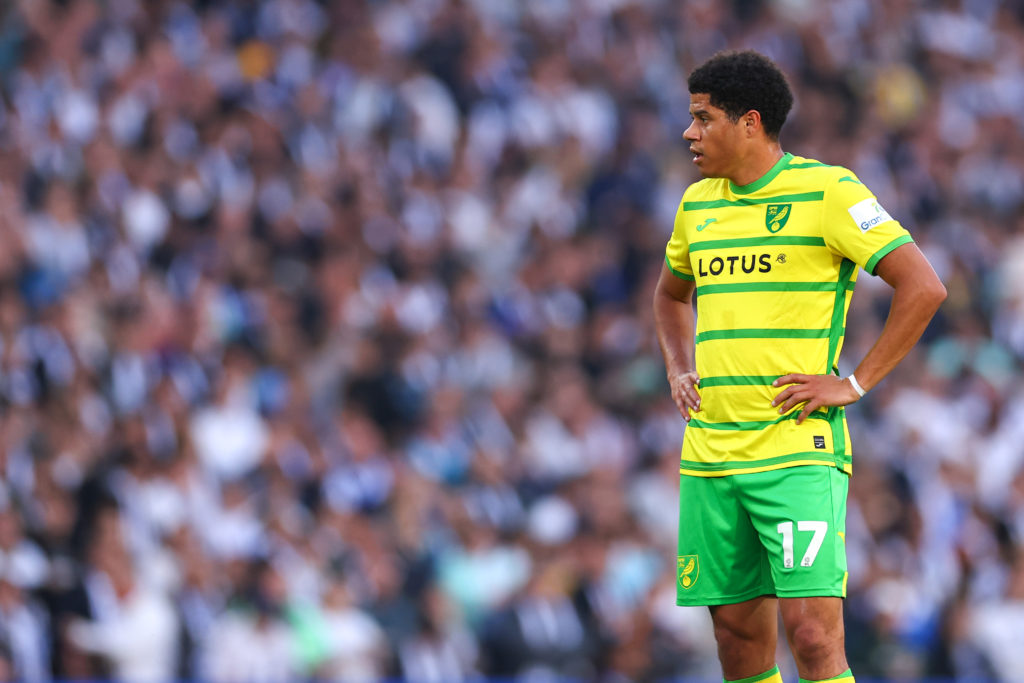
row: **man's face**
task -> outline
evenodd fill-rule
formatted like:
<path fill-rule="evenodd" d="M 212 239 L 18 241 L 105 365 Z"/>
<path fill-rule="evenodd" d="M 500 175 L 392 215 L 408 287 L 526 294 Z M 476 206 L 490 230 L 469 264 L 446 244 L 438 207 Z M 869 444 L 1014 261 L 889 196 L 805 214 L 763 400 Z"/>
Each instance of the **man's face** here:
<path fill-rule="evenodd" d="M 725 111 L 710 104 L 710 95 L 704 93 L 691 94 L 689 111 L 693 120 L 683 135 L 694 155 L 693 160 L 703 177 L 733 177 L 734 171 L 741 161 L 741 145 L 745 138 L 742 117 L 735 122 L 731 121 Z"/>

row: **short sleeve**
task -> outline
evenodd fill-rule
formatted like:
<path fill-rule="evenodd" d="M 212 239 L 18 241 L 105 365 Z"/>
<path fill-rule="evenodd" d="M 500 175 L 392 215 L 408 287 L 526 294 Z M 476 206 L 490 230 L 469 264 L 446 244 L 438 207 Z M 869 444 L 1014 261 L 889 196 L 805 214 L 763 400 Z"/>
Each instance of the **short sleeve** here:
<path fill-rule="evenodd" d="M 683 202 L 681 201 L 675 217 L 672 235 L 666 247 L 666 264 L 675 277 L 690 281 L 695 281 L 689 258 L 689 244 L 686 238 L 683 227 Z"/>
<path fill-rule="evenodd" d="M 824 201 L 824 239 L 831 250 L 856 263 L 873 276 L 878 262 L 886 255 L 898 247 L 914 241 L 907 230 L 884 209 L 869 189 L 860 182 L 853 173 L 839 168 L 841 174 L 826 187 Z"/>

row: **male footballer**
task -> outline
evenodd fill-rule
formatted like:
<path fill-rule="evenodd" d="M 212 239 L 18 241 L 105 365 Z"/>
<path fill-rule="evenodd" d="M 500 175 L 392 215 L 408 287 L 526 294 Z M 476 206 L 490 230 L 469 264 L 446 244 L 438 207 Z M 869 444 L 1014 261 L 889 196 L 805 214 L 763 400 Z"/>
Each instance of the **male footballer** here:
<path fill-rule="evenodd" d="M 753 51 L 718 53 L 689 75 L 691 124 L 683 134 L 703 179 L 684 191 L 654 297 L 655 322 L 673 398 L 688 424 L 681 453 L 677 604 L 710 606 L 725 681 L 782 683 L 775 660 L 778 610 L 802 681 L 854 681 L 845 656 L 842 601 L 846 594 L 845 515 L 852 453 L 844 406 L 854 403 L 886 376 L 915 344 L 946 295 L 945 288 L 911 237 L 851 170 L 782 152 L 778 136 L 794 100 L 785 77 L 772 61 Z M 860 268 L 881 278 L 894 289 L 889 316 L 877 340 L 849 377 L 839 377 L 837 361 L 843 345 L 846 315 Z M 696 320 L 691 303 L 697 294 Z"/>

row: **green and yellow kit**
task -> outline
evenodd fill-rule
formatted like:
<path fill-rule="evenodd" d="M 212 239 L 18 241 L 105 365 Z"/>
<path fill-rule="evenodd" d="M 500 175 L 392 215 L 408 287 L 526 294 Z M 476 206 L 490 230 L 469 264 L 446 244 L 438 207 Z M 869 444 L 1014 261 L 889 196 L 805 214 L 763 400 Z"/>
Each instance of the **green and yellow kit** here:
<path fill-rule="evenodd" d="M 781 416 L 770 402 L 783 389 L 771 383 L 785 373 L 838 374 L 837 361 L 843 345 L 847 312 L 860 267 L 873 275 L 881 258 L 913 239 L 880 205 L 875 197 L 849 169 L 787 154 L 759 180 L 741 187 L 724 178 L 705 179 L 690 186 L 682 197 L 665 261 L 675 276 L 694 282 L 697 299 L 696 359 L 702 410 L 691 414 L 682 447 L 677 602 L 688 605 L 729 604 L 770 593 L 781 597 L 846 596 L 845 524 L 847 480 L 852 468 L 852 451 L 843 407 L 816 410 L 799 426 L 795 421 L 802 405 Z"/>
<path fill-rule="evenodd" d="M 685 436 L 680 469 L 683 474 L 709 476 L 776 469 L 803 464 L 830 464 L 849 472 L 851 468 L 850 441 L 843 408 L 817 411 L 800 425 L 795 422 L 799 407 L 781 417 L 770 402 L 780 389 L 770 386 L 777 377 L 790 373 L 822 374 L 838 373 L 837 360 L 843 344 L 846 314 L 860 267 L 872 274 L 881 258 L 913 238 L 880 205 L 873 195 L 850 170 L 787 154 L 768 173 L 750 185 L 738 186 L 723 178 L 706 179 L 689 186 L 683 197 L 666 251 L 666 264 L 676 276 L 695 282 L 697 299 L 696 368 L 700 377 L 701 411 L 692 415 Z"/>

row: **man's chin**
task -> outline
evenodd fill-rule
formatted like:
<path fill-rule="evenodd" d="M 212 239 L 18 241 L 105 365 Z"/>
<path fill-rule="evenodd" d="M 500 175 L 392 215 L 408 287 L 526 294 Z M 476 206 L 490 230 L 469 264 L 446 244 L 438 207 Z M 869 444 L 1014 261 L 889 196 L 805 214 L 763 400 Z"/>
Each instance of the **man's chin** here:
<path fill-rule="evenodd" d="M 709 178 L 718 177 L 714 172 L 713 168 L 708 166 L 704 157 L 701 155 L 693 159 L 694 164 L 703 178 Z"/>

